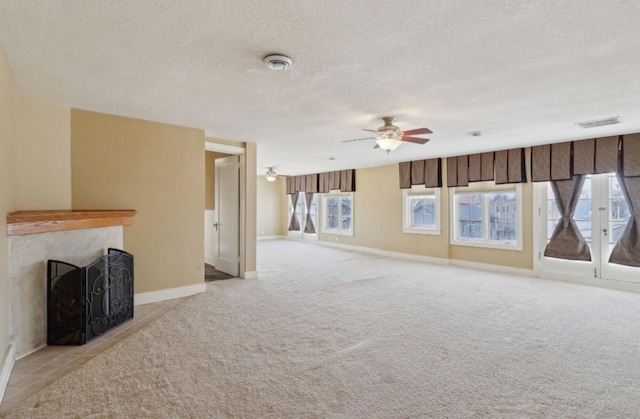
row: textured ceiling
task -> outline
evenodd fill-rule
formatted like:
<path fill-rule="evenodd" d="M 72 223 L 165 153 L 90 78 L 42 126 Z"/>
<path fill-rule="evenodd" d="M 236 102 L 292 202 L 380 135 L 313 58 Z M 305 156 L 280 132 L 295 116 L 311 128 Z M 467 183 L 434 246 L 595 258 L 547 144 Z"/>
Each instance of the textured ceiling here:
<path fill-rule="evenodd" d="M 206 129 L 208 137 L 258 143 L 258 166 L 275 166 L 280 173 L 293 174 L 382 165 L 391 162 L 640 131 L 640 3 L 635 1 L 447 1 L 411 0 L 396 2 L 373 0 L 330 1 L 298 0 L 85 1 L 53 0 L 44 1 L 0 0 L 0 44 L 20 90 L 67 106 Z M 426 126 L 434 131 L 426 145 L 404 144 L 389 155 L 373 148 L 373 140 L 342 144 L 342 140 L 364 137 L 362 128 L 377 128 L 385 115 L 395 115 L 402 130 Z M 287 73 L 270 72 L 261 61 L 270 52 L 292 56 L 294 63 Z M 575 122 L 620 115 L 623 124 L 586 130 L 576 127 Z M 485 136 L 469 137 L 467 131 L 484 130 Z"/>

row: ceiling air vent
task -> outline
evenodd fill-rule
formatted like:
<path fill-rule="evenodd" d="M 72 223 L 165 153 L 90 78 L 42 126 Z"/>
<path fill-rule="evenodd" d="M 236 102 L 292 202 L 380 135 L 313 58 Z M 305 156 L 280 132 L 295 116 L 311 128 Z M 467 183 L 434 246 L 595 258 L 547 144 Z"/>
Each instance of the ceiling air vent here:
<path fill-rule="evenodd" d="M 575 124 L 584 129 L 617 124 L 621 123 L 621 118 L 618 116 L 613 117 L 602 119 L 583 122 L 578 122 Z"/>

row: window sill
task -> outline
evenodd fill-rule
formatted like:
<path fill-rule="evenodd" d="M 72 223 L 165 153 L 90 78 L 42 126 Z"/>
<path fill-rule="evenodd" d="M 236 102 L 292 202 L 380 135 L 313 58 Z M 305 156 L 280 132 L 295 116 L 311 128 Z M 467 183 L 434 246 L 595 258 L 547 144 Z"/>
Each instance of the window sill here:
<path fill-rule="evenodd" d="M 478 241 L 468 240 L 451 240 L 450 245 L 483 248 L 496 249 L 514 251 L 522 251 L 522 243 L 510 244 L 504 244 L 497 242 Z"/>
<path fill-rule="evenodd" d="M 433 235 L 440 235 L 441 233 L 442 232 L 438 229 L 423 229 L 415 228 L 403 227 L 402 232 L 408 234 L 412 234 Z"/>

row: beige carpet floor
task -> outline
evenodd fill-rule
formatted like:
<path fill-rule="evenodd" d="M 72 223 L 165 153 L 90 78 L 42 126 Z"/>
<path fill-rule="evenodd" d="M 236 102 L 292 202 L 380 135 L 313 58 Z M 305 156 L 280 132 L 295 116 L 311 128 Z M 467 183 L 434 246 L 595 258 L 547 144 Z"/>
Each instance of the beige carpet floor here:
<path fill-rule="evenodd" d="M 209 283 L 207 293 L 193 297 L 169 313 L 10 411 L 6 417 L 111 417 L 198 418 L 202 417 L 345 418 L 470 417 L 640 417 L 640 295 L 556 282 L 405 261 L 291 241 L 259 241 L 259 280 L 228 280 Z"/>

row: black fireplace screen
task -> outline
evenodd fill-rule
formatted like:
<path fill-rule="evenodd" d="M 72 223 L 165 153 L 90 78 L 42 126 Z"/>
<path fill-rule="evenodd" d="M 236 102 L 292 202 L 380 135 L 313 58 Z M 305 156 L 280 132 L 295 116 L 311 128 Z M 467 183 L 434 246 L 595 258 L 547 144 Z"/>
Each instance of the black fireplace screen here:
<path fill-rule="evenodd" d="M 47 289 L 47 341 L 49 345 L 81 345 L 134 317 L 134 306 L 133 255 L 117 249 L 110 248 L 107 255 L 97 259 L 89 265 L 83 268 L 65 262 L 48 260 Z"/>

